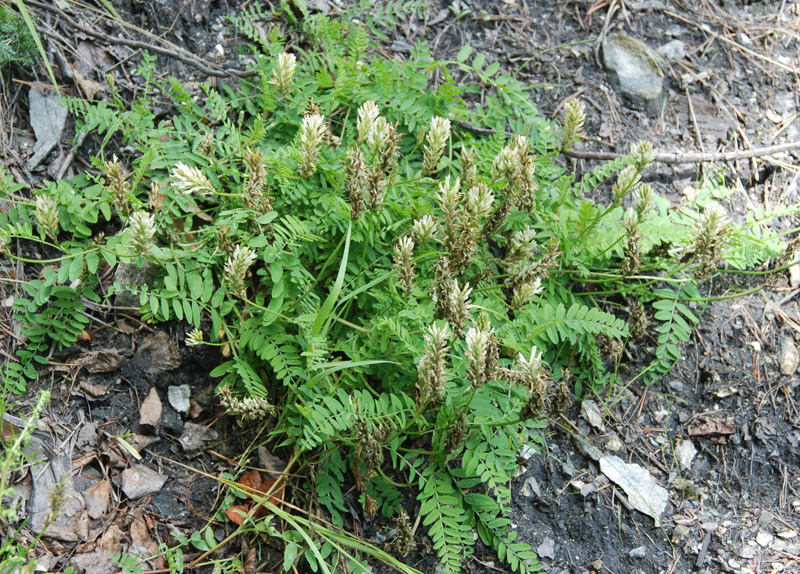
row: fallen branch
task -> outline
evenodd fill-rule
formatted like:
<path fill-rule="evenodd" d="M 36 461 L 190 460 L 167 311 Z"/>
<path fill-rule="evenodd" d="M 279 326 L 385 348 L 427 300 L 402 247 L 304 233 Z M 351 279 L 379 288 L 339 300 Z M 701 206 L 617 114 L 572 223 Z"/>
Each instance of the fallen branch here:
<path fill-rule="evenodd" d="M 668 164 L 683 164 L 713 162 L 724 162 L 765 156 L 800 148 L 800 140 L 776 145 L 727 152 L 675 153 L 660 152 L 655 154 L 655 161 Z M 577 159 L 597 160 L 606 161 L 623 157 L 628 154 L 584 150 L 571 150 L 563 152 L 566 157 Z M 493 135 L 498 132 L 494 129 L 477 126 L 464 121 L 455 121 L 457 125 L 473 133 L 480 135 Z M 510 137 L 516 134 L 505 132 Z"/>
<path fill-rule="evenodd" d="M 753 148 L 748 150 L 741 150 L 725 152 L 690 153 L 667 153 L 663 152 L 655 154 L 655 161 L 660 163 L 675 164 L 703 163 L 708 162 L 725 162 L 766 156 L 795 149 L 800 148 L 800 141 L 796 141 L 770 146 Z M 603 160 L 612 160 L 627 155 L 610 152 L 600 152 L 584 150 L 571 150 L 564 152 L 565 156 L 576 159 Z"/>

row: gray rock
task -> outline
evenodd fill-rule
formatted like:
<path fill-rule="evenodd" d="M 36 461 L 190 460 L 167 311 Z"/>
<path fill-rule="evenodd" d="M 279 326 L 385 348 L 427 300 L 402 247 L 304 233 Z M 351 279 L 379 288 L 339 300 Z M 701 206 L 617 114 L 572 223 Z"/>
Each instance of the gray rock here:
<path fill-rule="evenodd" d="M 681 59 L 686 56 L 686 51 L 684 43 L 681 40 L 675 39 L 659 47 L 658 50 L 665 58 L 672 61 Z"/>
<path fill-rule="evenodd" d="M 674 455 L 682 471 L 690 469 L 697 452 L 691 440 L 685 439 L 679 442 L 675 448 Z"/>
<path fill-rule="evenodd" d="M 581 402 L 581 416 L 590 424 L 601 432 L 605 432 L 605 427 L 603 421 L 603 415 L 597 403 L 592 400 L 588 399 Z"/>
<path fill-rule="evenodd" d="M 664 104 L 666 96 L 666 78 L 664 72 L 666 65 L 663 59 L 657 52 L 641 41 L 621 33 L 609 35 L 603 43 L 603 63 L 609 73 L 611 83 L 634 108 L 642 110 L 653 116 L 659 115 Z"/>
<path fill-rule="evenodd" d="M 187 413 L 190 407 L 190 400 L 191 390 L 189 385 L 183 384 L 185 385 L 174 386 L 170 386 L 168 390 L 168 400 L 171 406 L 179 413 Z"/>
<path fill-rule="evenodd" d="M 134 308 L 138 310 L 140 307 L 139 294 L 131 292 L 130 288 L 136 289 L 143 286 L 152 284 L 159 269 L 158 265 L 152 264 L 146 264 L 142 267 L 135 264 L 120 263 L 115 273 L 115 281 L 119 283 L 122 288 L 115 295 L 115 306 Z"/>
<path fill-rule="evenodd" d="M 638 559 L 645 558 L 647 555 L 646 550 L 643 545 L 639 547 L 634 549 L 629 552 L 629 556 L 632 558 L 640 558 Z"/>

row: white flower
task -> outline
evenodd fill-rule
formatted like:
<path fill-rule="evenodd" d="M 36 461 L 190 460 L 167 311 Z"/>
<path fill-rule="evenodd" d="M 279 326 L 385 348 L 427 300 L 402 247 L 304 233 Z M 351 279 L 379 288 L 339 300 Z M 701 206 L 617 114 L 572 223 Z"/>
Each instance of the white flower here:
<path fill-rule="evenodd" d="M 237 245 L 234 249 L 233 254 L 228 257 L 224 267 L 223 274 L 225 282 L 229 284 L 233 293 L 239 295 L 244 294 L 244 281 L 248 270 L 258 257 L 249 247 Z"/>
<path fill-rule="evenodd" d="M 288 93 L 289 88 L 296 70 L 296 58 L 294 54 L 288 53 L 281 53 L 278 57 L 277 64 L 273 71 L 273 77 L 270 83 L 276 86 L 280 92 L 284 94 Z"/>
<path fill-rule="evenodd" d="M 202 331 L 198 329 L 194 329 L 186 336 L 185 341 L 186 346 L 198 346 L 203 344 L 203 335 Z"/>
<path fill-rule="evenodd" d="M 426 215 L 421 218 L 413 222 L 413 232 L 420 244 L 432 239 L 436 236 L 436 223 L 432 216 Z"/>
<path fill-rule="evenodd" d="M 375 102 L 370 100 L 366 102 L 358 109 L 357 116 L 357 122 L 358 142 L 361 143 L 366 141 L 380 113 L 379 109 Z"/>
<path fill-rule="evenodd" d="M 174 167 L 171 175 L 173 179 L 172 186 L 185 195 L 189 195 L 195 193 L 202 193 L 206 191 L 213 191 L 213 187 L 209 179 L 199 169 L 180 162 Z"/>

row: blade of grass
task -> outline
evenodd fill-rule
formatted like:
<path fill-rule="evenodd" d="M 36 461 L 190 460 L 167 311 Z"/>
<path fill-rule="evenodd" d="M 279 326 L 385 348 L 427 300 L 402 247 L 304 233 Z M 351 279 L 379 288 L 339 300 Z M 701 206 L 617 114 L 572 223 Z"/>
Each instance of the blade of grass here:
<path fill-rule="evenodd" d="M 51 81 L 58 95 L 61 95 L 53 70 L 49 62 L 47 54 L 32 18 L 23 0 L 15 0 L 15 3 L 37 47 L 39 53 L 44 63 Z"/>
<path fill-rule="evenodd" d="M 324 325 L 334 306 L 343 286 L 349 254 L 352 225 L 350 221 L 346 236 L 343 254 L 336 280 L 328 296 L 325 300 L 318 313 L 312 328 L 312 335 L 319 335 L 322 331 Z"/>

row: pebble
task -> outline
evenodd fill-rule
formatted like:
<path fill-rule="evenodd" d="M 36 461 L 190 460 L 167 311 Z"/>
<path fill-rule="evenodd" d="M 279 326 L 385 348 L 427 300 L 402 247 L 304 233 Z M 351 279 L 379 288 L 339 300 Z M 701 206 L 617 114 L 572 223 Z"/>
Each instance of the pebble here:
<path fill-rule="evenodd" d="M 788 338 L 784 338 L 781 343 L 779 360 L 781 373 L 786 376 L 791 375 L 795 372 L 800 362 L 800 356 L 792 340 Z"/>
<path fill-rule="evenodd" d="M 760 530 L 756 536 L 756 541 L 759 546 L 766 547 L 773 541 L 774 537 L 768 533 Z"/>
<path fill-rule="evenodd" d="M 190 399 L 191 391 L 189 385 L 184 384 L 177 386 L 170 386 L 168 390 L 168 400 L 171 406 L 179 413 L 187 413 L 190 407 Z"/>
<path fill-rule="evenodd" d="M 659 116 L 666 97 L 664 70 L 666 66 L 661 56 L 642 41 L 621 33 L 609 35 L 603 43 L 603 64 L 609 73 L 612 84 L 627 98 L 632 107 L 644 110 L 652 117 Z"/>
<path fill-rule="evenodd" d="M 629 552 L 629 556 L 632 558 L 639 558 L 637 559 L 645 558 L 647 555 L 646 550 L 644 546 L 640 546 L 640 547 L 634 549 Z"/>
<path fill-rule="evenodd" d="M 664 57 L 671 61 L 680 60 L 686 56 L 686 51 L 684 43 L 681 40 L 675 39 L 659 47 L 658 50 Z"/>
<path fill-rule="evenodd" d="M 612 434 L 606 442 L 605 446 L 607 450 L 613 452 L 618 452 L 625 446 L 621 440 L 616 434 Z"/>
<path fill-rule="evenodd" d="M 684 439 L 679 442 L 675 448 L 674 455 L 677 462 L 682 470 L 686 470 L 690 469 L 693 461 L 697 453 L 697 451 L 690 439 Z"/>

